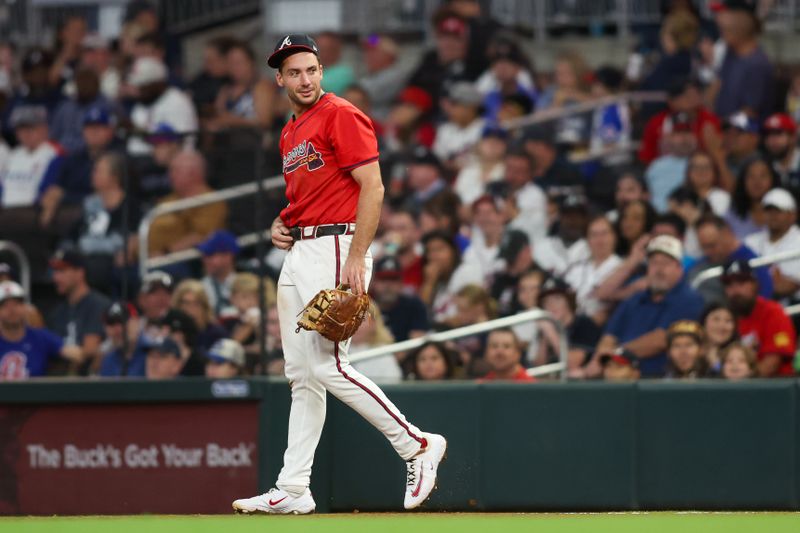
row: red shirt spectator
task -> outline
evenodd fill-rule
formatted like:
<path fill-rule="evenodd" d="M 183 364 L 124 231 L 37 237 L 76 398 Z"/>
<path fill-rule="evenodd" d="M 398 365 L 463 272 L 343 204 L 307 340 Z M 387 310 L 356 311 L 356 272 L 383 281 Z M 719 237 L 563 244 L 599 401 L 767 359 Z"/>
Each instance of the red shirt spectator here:
<path fill-rule="evenodd" d="M 500 377 L 495 371 L 491 371 L 482 378 L 482 381 L 500 381 L 523 382 L 534 382 L 537 380 L 533 377 L 528 375 L 525 369 L 521 365 L 511 377 Z"/>
<path fill-rule="evenodd" d="M 672 125 L 669 118 L 671 114 L 671 110 L 665 110 L 652 117 L 645 126 L 641 147 L 638 156 L 641 161 L 648 164 L 655 159 L 661 154 L 660 148 L 663 136 L 672 131 Z M 695 114 L 692 121 L 691 128 L 697 139 L 700 148 L 706 149 L 703 137 L 703 131 L 708 123 L 714 128 L 716 132 L 720 132 L 721 128 L 721 123 L 719 118 L 711 112 L 703 108 L 699 108 Z"/>
<path fill-rule="evenodd" d="M 522 351 L 520 342 L 514 331 L 508 328 L 501 328 L 490 332 L 486 341 L 485 361 L 491 369 L 480 381 L 536 382 L 535 378 L 529 376 L 521 364 Z"/>

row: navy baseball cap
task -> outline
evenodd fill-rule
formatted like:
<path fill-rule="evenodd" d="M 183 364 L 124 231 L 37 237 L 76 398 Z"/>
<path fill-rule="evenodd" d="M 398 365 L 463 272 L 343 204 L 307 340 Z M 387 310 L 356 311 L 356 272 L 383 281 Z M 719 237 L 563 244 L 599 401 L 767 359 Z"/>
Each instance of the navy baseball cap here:
<path fill-rule="evenodd" d="M 170 124 L 163 122 L 159 122 L 151 132 L 147 134 L 147 141 L 151 144 L 157 144 L 165 142 L 179 142 L 183 136 Z"/>
<path fill-rule="evenodd" d="M 273 52 L 269 57 L 267 62 L 270 67 L 278 69 L 284 60 L 291 55 L 301 52 L 309 52 L 318 56 L 318 48 L 316 43 L 309 35 L 303 34 L 290 34 L 284 36 L 277 42 Z"/>
<path fill-rule="evenodd" d="M 165 337 L 159 341 L 146 345 L 148 352 L 154 351 L 173 356 L 177 358 L 181 357 L 180 348 L 176 342 L 169 337 Z"/>
<path fill-rule="evenodd" d="M 741 131 L 758 134 L 760 131 L 760 126 L 758 122 L 747 114 L 740 111 L 728 117 L 724 122 L 724 128 L 733 128 Z"/>
<path fill-rule="evenodd" d="M 230 253 L 235 255 L 239 253 L 240 249 L 235 236 L 227 230 L 218 230 L 211 235 L 208 239 L 198 245 L 197 248 L 204 256 L 207 256 L 219 253 Z"/>
<path fill-rule="evenodd" d="M 755 275 L 749 261 L 744 259 L 737 259 L 739 260 L 730 261 L 724 266 L 721 278 L 722 283 L 726 284 L 733 281 L 755 280 Z"/>
<path fill-rule="evenodd" d="M 53 270 L 74 269 L 80 269 L 85 268 L 85 263 L 83 255 L 79 252 L 75 250 L 58 250 L 49 261 L 50 266 Z"/>
<path fill-rule="evenodd" d="M 93 125 L 99 125 L 110 126 L 113 122 L 113 118 L 110 112 L 104 106 L 92 106 L 84 113 L 82 121 L 82 126 Z"/>
<path fill-rule="evenodd" d="M 374 275 L 376 279 L 395 279 L 397 280 L 402 279 L 402 268 L 396 258 L 392 256 L 386 256 L 382 258 L 375 264 Z"/>

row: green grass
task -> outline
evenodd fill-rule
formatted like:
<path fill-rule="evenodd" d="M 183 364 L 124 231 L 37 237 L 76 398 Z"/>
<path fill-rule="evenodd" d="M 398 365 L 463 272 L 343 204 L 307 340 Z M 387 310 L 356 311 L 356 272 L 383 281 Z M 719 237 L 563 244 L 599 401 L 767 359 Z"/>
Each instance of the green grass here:
<path fill-rule="evenodd" d="M 800 532 L 800 513 L 669 513 L 527 514 L 448 513 L 426 514 L 366 514 L 337 514 L 306 516 L 135 516 L 113 517 L 44 517 L 0 518 L 0 531 L 11 533 L 202 533 L 206 532 L 223 533 L 324 533 L 420 533 L 429 531 L 439 533 L 510 533 L 531 531 L 537 533 L 657 533 L 666 532 L 689 533 L 793 533 Z"/>

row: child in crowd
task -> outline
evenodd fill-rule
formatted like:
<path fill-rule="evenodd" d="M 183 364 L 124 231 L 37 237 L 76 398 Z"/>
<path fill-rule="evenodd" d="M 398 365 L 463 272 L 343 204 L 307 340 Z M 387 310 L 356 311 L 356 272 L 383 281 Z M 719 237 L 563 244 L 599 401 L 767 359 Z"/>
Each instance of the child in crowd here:
<path fill-rule="evenodd" d="M 757 364 L 755 354 L 750 348 L 738 342 L 729 345 L 721 351 L 722 371 L 722 377 L 730 381 L 739 380 L 750 378 L 756 376 Z"/>

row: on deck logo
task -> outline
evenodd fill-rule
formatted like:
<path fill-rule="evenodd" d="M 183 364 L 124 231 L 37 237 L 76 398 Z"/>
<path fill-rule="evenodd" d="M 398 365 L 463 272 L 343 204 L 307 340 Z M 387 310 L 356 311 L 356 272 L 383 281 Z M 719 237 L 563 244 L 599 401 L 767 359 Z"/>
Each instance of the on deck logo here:
<path fill-rule="evenodd" d="M 304 140 L 296 146 L 283 157 L 283 171 L 285 175 L 293 172 L 302 166 L 307 165 L 309 171 L 314 171 L 324 166 L 324 161 L 320 153 L 315 149 L 311 143 Z"/>

